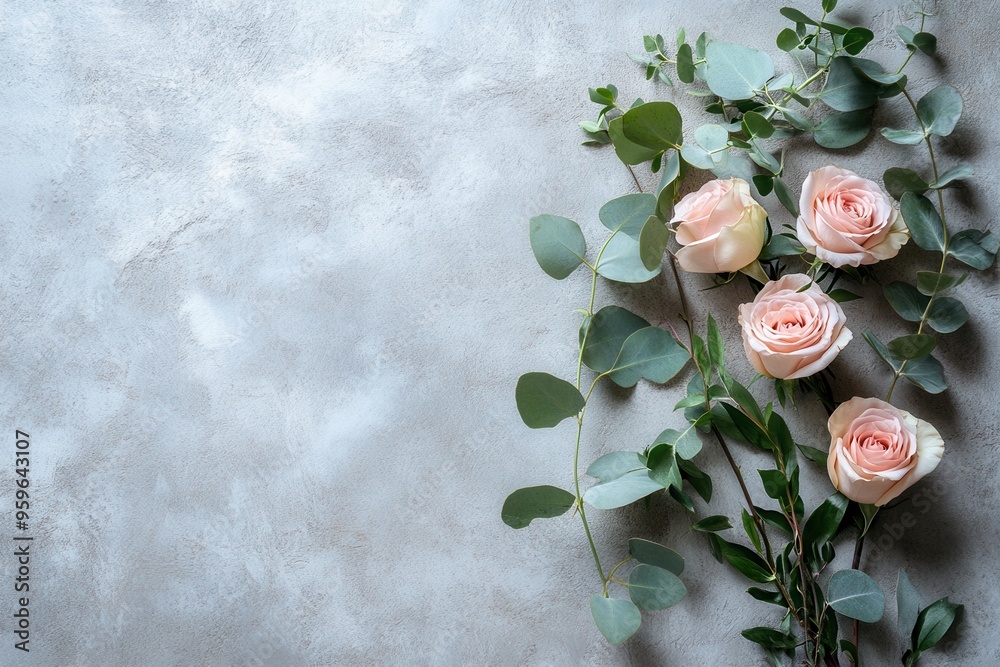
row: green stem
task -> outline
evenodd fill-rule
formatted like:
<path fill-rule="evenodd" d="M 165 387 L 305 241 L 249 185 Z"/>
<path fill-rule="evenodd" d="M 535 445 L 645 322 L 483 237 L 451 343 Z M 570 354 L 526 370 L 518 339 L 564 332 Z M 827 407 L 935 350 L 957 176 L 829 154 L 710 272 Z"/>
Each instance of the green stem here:
<path fill-rule="evenodd" d="M 929 155 L 933 173 L 934 182 L 939 181 L 939 171 L 936 158 L 930 136 L 919 114 L 917 105 L 905 87 L 900 86 L 902 93 L 910 105 L 920 126 Z M 942 243 L 941 258 L 938 273 L 944 273 L 948 255 L 949 236 L 948 235 L 946 213 L 942 191 L 939 187 L 936 191 L 938 200 L 938 205 L 942 226 Z M 918 323 L 917 335 L 922 334 L 934 303 L 939 291 L 936 283 Z M 893 378 L 888 391 L 886 401 L 890 401 L 894 389 L 899 379 L 903 375 L 908 361 L 904 360 L 894 372 Z"/>

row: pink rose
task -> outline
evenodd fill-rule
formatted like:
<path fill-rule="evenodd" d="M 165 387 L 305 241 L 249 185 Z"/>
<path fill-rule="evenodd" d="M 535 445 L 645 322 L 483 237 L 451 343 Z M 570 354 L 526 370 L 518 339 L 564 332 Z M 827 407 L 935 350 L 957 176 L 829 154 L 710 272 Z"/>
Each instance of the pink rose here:
<path fill-rule="evenodd" d="M 808 377 L 827 367 L 852 338 L 852 332 L 845 327 L 846 317 L 841 307 L 805 274 L 789 274 L 766 284 L 752 303 L 739 305 L 739 318 L 745 350 L 750 362 L 758 372 L 772 378 L 791 379 Z"/>
<path fill-rule="evenodd" d="M 931 425 L 878 399 L 855 397 L 839 406 L 829 418 L 828 426 L 831 436 L 831 445 L 828 460 L 828 472 L 834 485 L 843 495 L 859 503 L 881 506 L 896 498 L 905 490 L 935 469 L 944 452 L 944 443 L 938 431 Z"/>
<path fill-rule="evenodd" d="M 797 221 L 797 237 L 804 247 L 821 260 L 835 267 L 866 265 L 894 257 L 909 238 L 907 228 L 888 196 L 875 182 L 865 179 L 850 171 L 833 166 L 826 166 L 810 173 L 803 184 L 800 202 L 800 215 Z"/>
<path fill-rule="evenodd" d="M 675 206 L 671 224 L 676 224 L 676 240 L 683 246 L 675 255 L 681 269 L 689 272 L 706 273 L 735 272 L 756 261 L 764 244 L 766 212 L 751 196 L 748 182 L 734 178 L 725 180 L 719 179 L 708 182 L 697 191 L 684 196 Z"/>

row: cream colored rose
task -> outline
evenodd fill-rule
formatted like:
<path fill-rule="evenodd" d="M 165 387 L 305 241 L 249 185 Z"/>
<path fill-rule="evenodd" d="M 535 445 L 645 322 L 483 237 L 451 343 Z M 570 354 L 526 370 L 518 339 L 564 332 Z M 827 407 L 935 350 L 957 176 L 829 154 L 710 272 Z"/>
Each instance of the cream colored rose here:
<path fill-rule="evenodd" d="M 839 406 L 829 418 L 828 427 L 832 438 L 828 460 L 828 471 L 833 484 L 843 495 L 859 503 L 881 506 L 894 499 L 920 479 L 934 470 L 944 453 L 944 443 L 938 431 L 931 425 L 879 399 L 855 397 Z"/>
<path fill-rule="evenodd" d="M 789 274 L 766 284 L 752 303 L 739 306 L 739 321 L 747 357 L 757 371 L 772 378 L 793 379 L 808 377 L 827 367 L 852 338 L 852 332 L 845 327 L 846 317 L 840 305 L 826 294 L 806 274 Z"/>
<path fill-rule="evenodd" d="M 886 193 L 874 182 L 863 178 L 848 170 L 833 166 L 826 166 L 810 173 L 803 184 L 800 202 L 800 215 L 797 221 L 797 237 L 804 247 L 821 260 L 835 267 L 866 265 L 894 257 L 909 238 L 906 226 Z"/>
<path fill-rule="evenodd" d="M 683 247 L 675 254 L 679 265 L 685 271 L 699 273 L 737 272 L 756 260 L 764 244 L 766 212 L 751 196 L 748 183 L 741 178 L 712 180 L 698 190 L 685 196 L 676 204 L 671 224 L 675 226 L 677 240 Z"/>

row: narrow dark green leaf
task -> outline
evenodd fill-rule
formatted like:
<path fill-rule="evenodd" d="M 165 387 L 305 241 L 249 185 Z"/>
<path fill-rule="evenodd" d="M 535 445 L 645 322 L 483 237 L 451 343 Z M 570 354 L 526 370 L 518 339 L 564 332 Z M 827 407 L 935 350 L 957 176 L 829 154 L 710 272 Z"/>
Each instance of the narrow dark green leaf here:
<path fill-rule="evenodd" d="M 518 381 L 515 393 L 517 407 L 524 423 L 531 428 L 552 428 L 566 418 L 575 416 L 583 409 L 585 402 L 579 390 L 571 383 L 546 373 L 534 372 L 522 375 Z"/>
<path fill-rule="evenodd" d="M 779 10 L 782 15 L 792 21 L 798 23 L 815 26 L 819 25 L 818 21 L 810 18 L 799 10 L 788 7 L 784 7 Z"/>
<path fill-rule="evenodd" d="M 791 190 L 780 177 L 775 177 L 773 182 L 775 194 L 779 201 L 792 215 L 797 217 L 799 214 L 798 204 L 794 195 Z"/>
<path fill-rule="evenodd" d="M 651 271 L 659 268 L 663 260 L 664 254 L 670 235 L 666 226 L 657 216 L 650 216 L 642 228 L 639 238 L 639 246 L 640 258 L 645 268 Z"/>
<path fill-rule="evenodd" d="M 788 605 L 787 604 L 784 598 L 779 592 L 773 591 L 769 591 L 755 587 L 751 587 L 747 591 L 750 596 L 757 600 L 767 603 L 784 607 Z"/>
<path fill-rule="evenodd" d="M 808 554 L 813 547 L 817 548 L 830 541 L 836 533 L 846 511 L 849 502 L 847 498 L 838 492 L 829 497 L 815 509 L 803 527 L 803 546 Z"/>
<path fill-rule="evenodd" d="M 720 515 L 713 515 L 705 518 L 693 524 L 692 529 L 696 531 L 705 532 L 714 532 L 731 529 L 732 525 L 727 517 Z"/>
<path fill-rule="evenodd" d="M 839 303 L 845 303 L 863 298 L 861 296 L 844 289 L 836 288 L 828 293 L 829 296 Z"/>
<path fill-rule="evenodd" d="M 574 495 L 556 487 L 546 485 L 519 489 L 509 495 L 502 508 L 502 519 L 505 524 L 513 528 L 518 529 L 528 526 L 532 520 L 540 518 L 552 518 L 562 515 L 575 504 L 576 499 Z"/>
<path fill-rule="evenodd" d="M 747 511 L 745 508 L 741 508 L 741 519 L 745 532 L 759 554 L 762 550 L 762 545 L 760 535 L 751 515 Z"/>
<path fill-rule="evenodd" d="M 887 348 L 870 329 L 865 329 L 862 334 L 863 337 L 877 354 L 889 367 L 895 371 L 899 369 L 901 362 L 895 359 L 888 350 Z"/>
<path fill-rule="evenodd" d="M 688 84 L 693 83 L 695 74 L 695 69 L 693 61 L 692 49 L 690 45 L 685 43 L 678 48 L 676 59 L 676 66 L 678 78 L 683 82 Z"/>
<path fill-rule="evenodd" d="M 666 443 L 659 443 L 650 449 L 647 458 L 647 464 L 650 478 L 665 488 L 681 488 L 682 481 L 673 445 Z"/>
<path fill-rule="evenodd" d="M 769 648 L 780 649 L 790 649 L 794 648 L 798 645 L 798 641 L 795 637 L 770 628 L 760 627 L 747 629 L 742 631 L 741 635 L 745 638 L 753 642 Z"/>
<path fill-rule="evenodd" d="M 798 445 L 799 451 L 809 460 L 814 462 L 824 470 L 826 470 L 827 466 L 828 452 L 806 445 Z"/>
<path fill-rule="evenodd" d="M 748 548 L 741 545 L 729 542 L 712 533 L 708 537 L 713 547 L 726 561 L 745 576 L 758 583 L 766 583 L 775 579 L 769 571 L 765 562 L 760 556 Z"/>
<path fill-rule="evenodd" d="M 680 458 L 678 464 L 681 471 L 682 478 L 686 480 L 691 486 L 705 502 L 710 502 L 712 496 L 713 486 L 711 478 L 708 474 L 699 469 L 693 462 Z"/>
<path fill-rule="evenodd" d="M 944 636 L 954 623 L 958 615 L 963 609 L 963 605 L 952 604 L 947 598 L 943 598 L 931 604 L 919 614 L 912 635 L 914 652 L 921 653 L 935 646 Z"/>

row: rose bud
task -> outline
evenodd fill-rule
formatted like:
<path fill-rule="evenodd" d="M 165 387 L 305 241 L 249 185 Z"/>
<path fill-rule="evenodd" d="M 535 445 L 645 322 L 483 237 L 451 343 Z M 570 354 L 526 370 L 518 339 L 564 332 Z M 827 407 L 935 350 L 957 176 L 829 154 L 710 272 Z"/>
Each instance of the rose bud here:
<path fill-rule="evenodd" d="M 676 258 L 681 269 L 689 272 L 706 273 L 735 272 L 747 266 L 756 260 L 764 244 L 766 212 L 751 196 L 748 183 L 741 178 L 709 181 L 697 191 L 684 196 L 675 206 L 671 224 L 676 226 L 676 240 L 683 246 L 676 252 Z"/>
<path fill-rule="evenodd" d="M 881 400 L 855 397 L 839 406 L 828 420 L 831 443 L 828 459 L 828 472 L 834 486 L 846 497 L 860 503 L 881 506 L 896 498 L 905 490 L 936 468 L 944 452 L 944 443 L 938 431 L 928 423 Z"/>
<path fill-rule="evenodd" d="M 807 377 L 827 367 L 852 338 L 852 332 L 845 327 L 846 317 L 841 307 L 805 274 L 789 274 L 766 284 L 752 303 L 740 305 L 738 320 L 741 326 L 745 351 L 752 366 L 760 373 L 769 377 L 789 380 Z"/>

